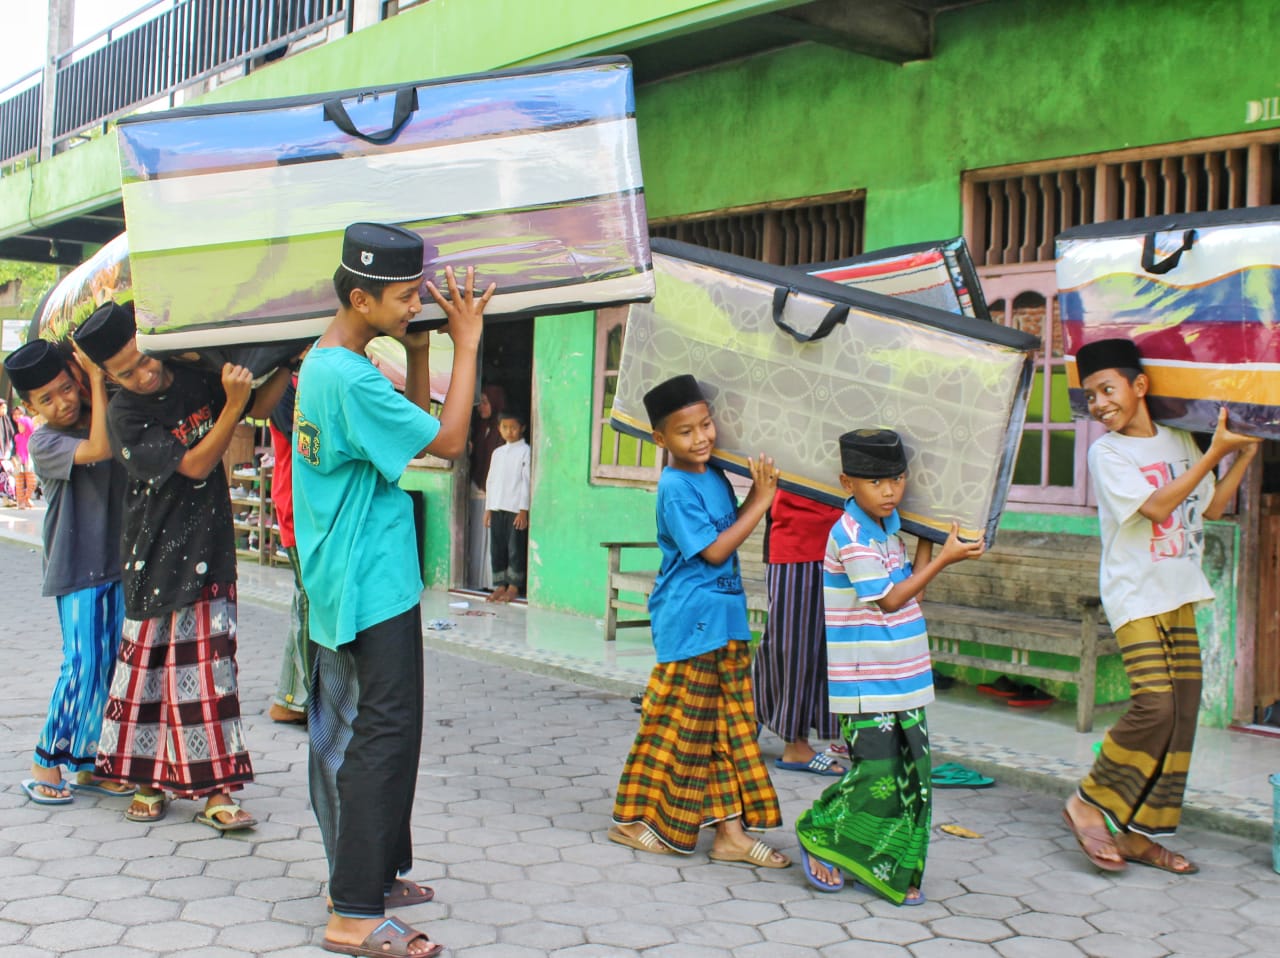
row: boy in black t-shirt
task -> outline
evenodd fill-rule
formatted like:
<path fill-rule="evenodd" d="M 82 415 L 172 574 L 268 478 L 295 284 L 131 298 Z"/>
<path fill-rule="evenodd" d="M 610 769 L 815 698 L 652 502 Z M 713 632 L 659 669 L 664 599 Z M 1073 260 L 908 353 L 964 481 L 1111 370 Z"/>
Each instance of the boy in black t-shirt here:
<path fill-rule="evenodd" d="M 223 832 L 257 824 L 229 795 L 253 777 L 243 734 L 237 688 L 235 558 L 229 491 L 221 460 L 243 415 L 266 416 L 284 388 L 289 372 L 281 369 L 254 395 L 250 370 L 227 363 L 218 375 L 157 360 L 138 351 L 132 310 L 108 301 L 76 331 L 76 344 L 122 388 L 109 403 L 108 428 L 113 454 L 128 472 L 121 554 L 126 614 L 123 639 L 102 728 L 97 765 L 102 777 L 132 783 L 139 789 L 125 816 L 131 821 L 152 822 L 164 816 L 166 790 L 181 798 L 208 797 L 196 820 Z"/>

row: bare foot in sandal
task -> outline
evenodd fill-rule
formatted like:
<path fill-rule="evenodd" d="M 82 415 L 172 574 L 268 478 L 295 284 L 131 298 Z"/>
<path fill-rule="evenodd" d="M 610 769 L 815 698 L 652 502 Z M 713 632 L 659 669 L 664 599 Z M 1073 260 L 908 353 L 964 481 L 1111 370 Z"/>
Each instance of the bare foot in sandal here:
<path fill-rule="evenodd" d="M 1127 865 L 1107 827 L 1106 820 L 1099 810 L 1085 802 L 1076 794 L 1072 794 L 1063 811 L 1063 817 L 1087 858 L 1097 867 L 1106 871 L 1122 871 Z"/>
<path fill-rule="evenodd" d="M 135 822 L 149 822 L 158 821 L 164 817 L 166 810 L 166 803 L 164 793 L 158 790 L 150 788 L 138 788 L 124 814 L 127 820 Z"/>
<path fill-rule="evenodd" d="M 791 860 L 785 855 L 747 834 L 739 817 L 717 822 L 713 846 L 709 855 L 712 861 L 723 862 L 742 862 L 770 868 L 785 868 L 791 864 Z"/>
<path fill-rule="evenodd" d="M 1118 851 L 1125 861 L 1138 863 L 1176 874 L 1189 875 L 1198 873 L 1199 867 L 1183 856 L 1137 833 L 1127 832 L 1115 836 L 1115 843 Z"/>
<path fill-rule="evenodd" d="M 330 952 L 349 955 L 407 955 L 413 958 L 431 958 L 443 951 L 443 946 L 430 940 L 426 934 L 410 927 L 394 918 L 350 918 L 334 914 L 330 918 L 325 930 L 323 948 Z"/>

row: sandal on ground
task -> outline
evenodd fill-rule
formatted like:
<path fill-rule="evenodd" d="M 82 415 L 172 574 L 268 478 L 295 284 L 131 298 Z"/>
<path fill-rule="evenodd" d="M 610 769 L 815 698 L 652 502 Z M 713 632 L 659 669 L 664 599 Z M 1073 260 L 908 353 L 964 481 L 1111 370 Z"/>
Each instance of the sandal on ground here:
<path fill-rule="evenodd" d="M 242 809 L 236 802 L 228 802 L 207 807 L 195 816 L 195 821 L 213 828 L 221 832 L 228 832 L 252 828 L 257 825 L 257 820 L 251 816 L 244 819 L 238 817 Z M 218 816 L 229 814 L 233 817 L 228 821 L 221 821 Z"/>
<path fill-rule="evenodd" d="M 964 766 L 953 763 L 948 763 L 932 770 L 931 783 L 935 788 L 947 789 L 970 788 L 980 789 L 993 787 L 995 783 L 994 779 Z"/>
<path fill-rule="evenodd" d="M 805 762 L 787 762 L 780 758 L 775 761 L 775 766 L 781 770 L 801 771 L 829 777 L 841 777 L 844 773 L 844 769 L 835 766 L 832 758 L 825 754 L 815 752 L 812 758 Z"/>
<path fill-rule="evenodd" d="M 132 822 L 143 823 L 151 823 L 160 821 L 164 818 L 167 810 L 165 793 L 144 794 L 139 792 L 133 796 L 133 800 L 124 813 L 125 819 Z M 148 814 L 139 814 L 132 810 L 134 805 L 141 805 L 148 809 Z M 158 806 L 158 810 L 154 814 L 150 812 Z"/>
<path fill-rule="evenodd" d="M 1104 871 L 1115 872 L 1124 871 L 1127 867 L 1125 861 L 1114 861 L 1101 857 L 1099 851 L 1109 846 L 1119 855 L 1119 851 L 1109 831 L 1103 826 L 1077 826 L 1066 809 L 1062 810 L 1062 818 L 1086 856 L 1094 866 Z"/>
<path fill-rule="evenodd" d="M 827 747 L 826 752 L 839 757 L 846 757 L 850 754 L 847 745 L 840 743 L 832 743 Z"/>
<path fill-rule="evenodd" d="M 632 836 L 616 825 L 610 827 L 607 837 L 612 841 L 640 851 L 658 854 L 668 854 L 673 853 L 671 849 L 662 842 L 647 825 L 638 836 Z"/>
<path fill-rule="evenodd" d="M 132 784 L 88 776 L 83 779 L 79 777 L 70 782 L 70 788 L 75 791 L 94 793 L 117 797 L 130 797 L 136 793 L 136 787 Z"/>
<path fill-rule="evenodd" d="M 712 851 L 709 855 L 710 859 L 718 863 L 744 863 L 756 866 L 770 868 L 788 868 L 792 863 L 790 859 L 761 841 L 757 840 L 750 849 L 744 852 L 735 852 L 728 855 L 719 855 Z"/>
<path fill-rule="evenodd" d="M 902 906 L 911 907 L 923 905 L 928 901 L 921 889 L 917 889 L 915 895 L 907 895 L 900 904 Z M 860 881 L 856 881 L 853 886 L 858 890 L 882 897 L 885 897 L 882 893 Z"/>
<path fill-rule="evenodd" d="M 395 918 L 388 918 L 378 926 L 358 945 L 337 942 L 326 937 L 322 944 L 323 949 L 329 952 L 352 956 L 370 956 L 374 958 L 381 956 L 398 956 L 402 958 L 432 958 L 443 950 L 443 945 L 432 943 L 427 935 L 406 925 Z M 409 947 L 417 941 L 426 942 L 431 946 L 422 952 L 410 952 Z"/>
<path fill-rule="evenodd" d="M 801 845 L 800 851 L 802 867 L 807 881 L 818 891 L 826 893 L 834 893 L 843 889 L 845 882 L 842 870 L 834 864 L 819 858 L 808 851 Z M 835 874 L 837 880 L 832 884 L 828 884 L 816 875 L 810 862 L 810 858 Z"/>
<path fill-rule="evenodd" d="M 1120 853 L 1126 862 L 1133 862 L 1180 875 L 1190 875 L 1198 873 L 1201 869 L 1184 856 L 1152 841 L 1142 852 L 1130 855 L 1120 849 Z M 1178 867 L 1180 861 L 1183 867 Z"/>
<path fill-rule="evenodd" d="M 40 792 L 41 788 L 52 790 L 60 793 L 68 789 L 68 783 L 64 780 L 57 783 L 44 782 L 34 779 L 27 779 L 21 781 L 21 787 L 33 803 L 45 805 L 60 805 L 72 803 L 73 798 L 70 794 L 64 795 L 60 794 L 51 796 Z"/>

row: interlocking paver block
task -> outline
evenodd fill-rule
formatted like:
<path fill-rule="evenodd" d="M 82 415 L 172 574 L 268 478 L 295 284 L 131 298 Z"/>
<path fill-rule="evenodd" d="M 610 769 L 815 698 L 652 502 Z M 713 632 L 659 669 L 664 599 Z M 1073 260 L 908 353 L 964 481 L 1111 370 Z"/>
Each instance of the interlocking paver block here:
<path fill-rule="evenodd" d="M 526 946 L 548 952 L 581 944 L 587 940 L 582 928 L 575 924 L 563 924 L 546 921 L 523 921 L 500 930 L 499 935 L 501 942 Z"/>
<path fill-rule="evenodd" d="M 1091 958 L 1158 958 L 1167 954 L 1166 949 L 1150 941 L 1121 934 L 1100 934 L 1077 940 L 1075 944 Z"/>

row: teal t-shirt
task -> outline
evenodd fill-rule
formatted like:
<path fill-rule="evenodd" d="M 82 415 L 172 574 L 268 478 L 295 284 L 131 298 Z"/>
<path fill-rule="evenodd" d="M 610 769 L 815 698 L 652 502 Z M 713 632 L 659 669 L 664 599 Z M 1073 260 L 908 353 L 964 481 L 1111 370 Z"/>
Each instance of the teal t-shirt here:
<path fill-rule="evenodd" d="M 293 454 L 294 523 L 302 577 L 309 604 L 310 639 L 332 650 L 353 640 L 358 632 L 401 614 L 418 603 L 422 589 L 411 500 L 397 483 L 411 459 L 437 436 L 440 422 L 398 393 L 367 358 L 342 347 L 312 348 L 304 361 L 298 382 Z"/>

